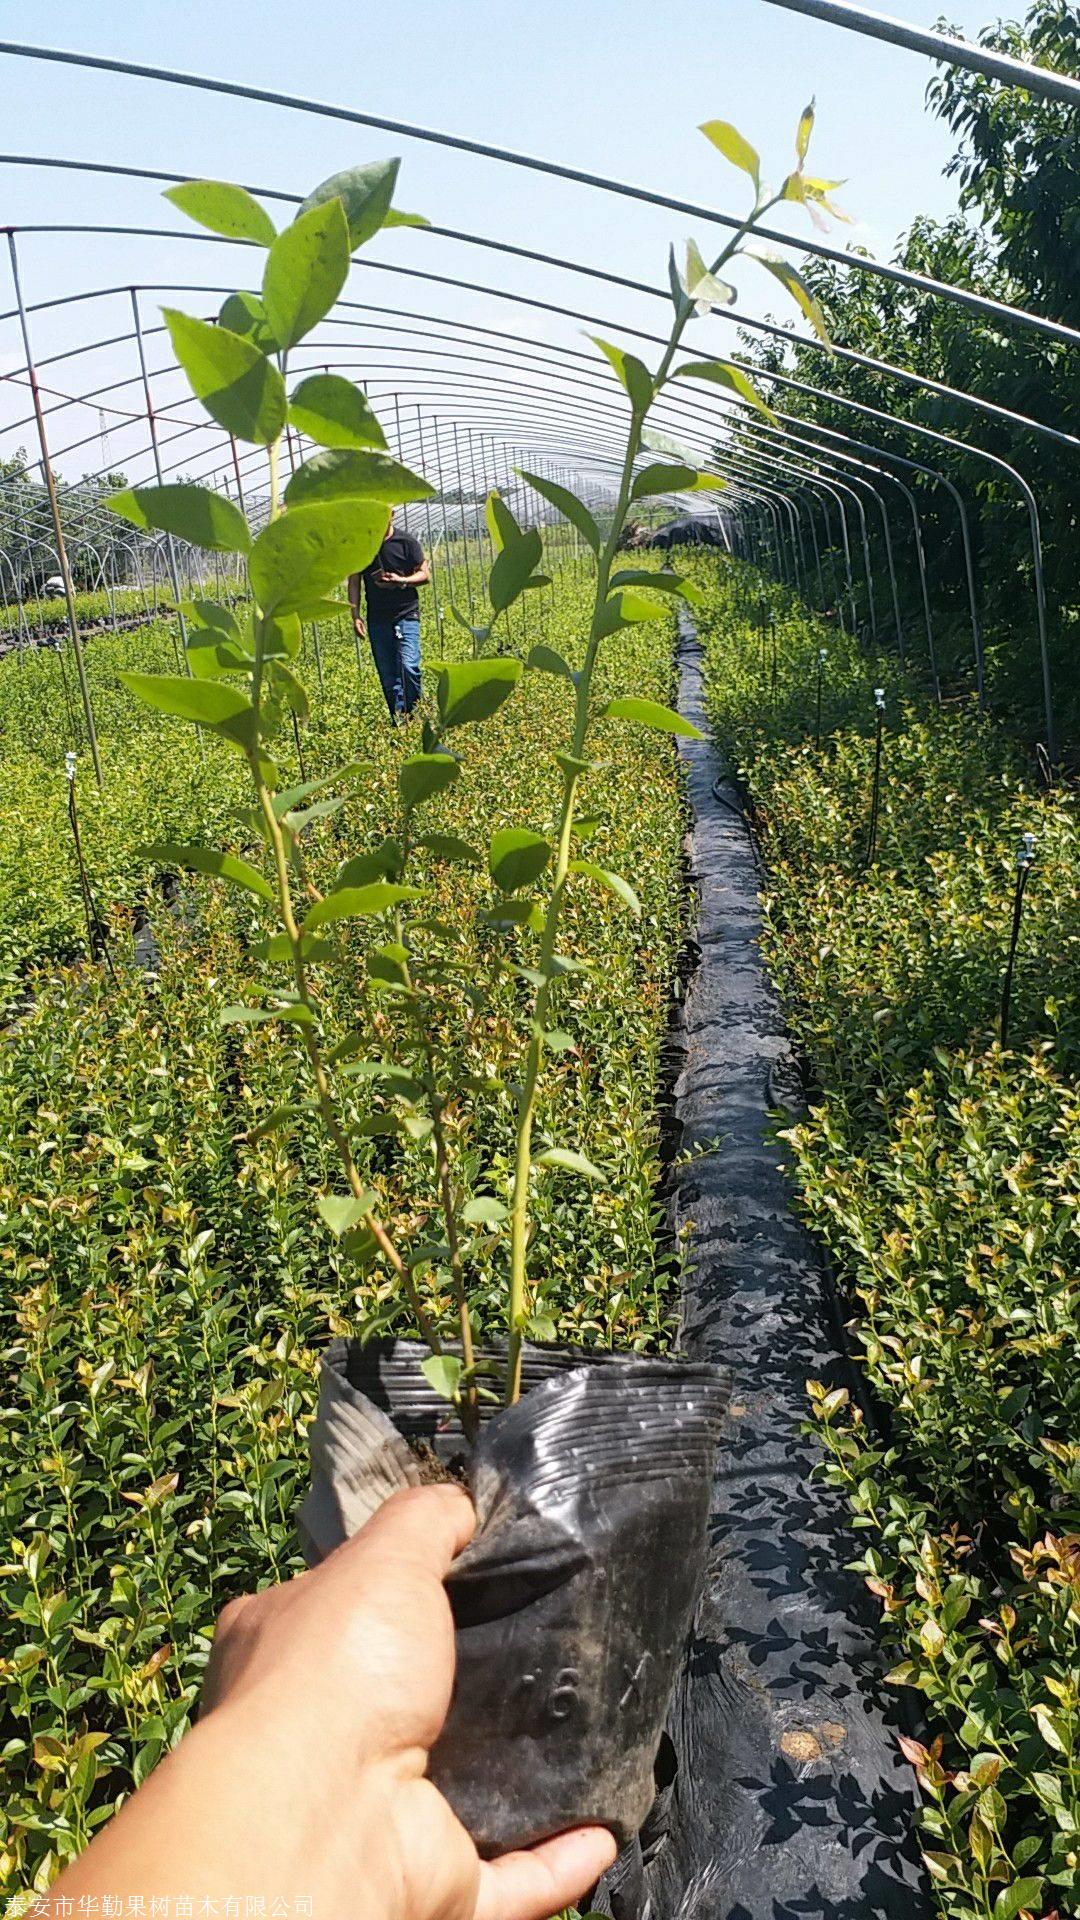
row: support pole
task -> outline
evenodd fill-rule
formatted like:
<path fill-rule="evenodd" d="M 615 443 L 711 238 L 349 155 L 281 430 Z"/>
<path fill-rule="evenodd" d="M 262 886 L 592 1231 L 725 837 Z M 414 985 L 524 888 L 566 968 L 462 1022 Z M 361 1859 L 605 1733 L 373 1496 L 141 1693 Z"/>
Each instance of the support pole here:
<path fill-rule="evenodd" d="M 434 604 L 436 627 L 441 657 L 443 640 L 442 613 L 439 600 L 439 589 L 432 526 L 430 495 L 424 502 L 428 554 L 432 584 L 432 596 Z M 420 469 L 423 474 L 426 468 L 426 456 L 422 418 L 420 407 L 416 405 L 416 413 Z"/>
<path fill-rule="evenodd" d="M 453 434 L 457 483 L 459 526 L 463 541 L 466 582 L 466 588 L 470 612 L 470 624 L 476 625 L 476 614 L 472 588 L 472 582 L 464 508 L 459 438 L 456 420 L 453 424 Z"/>
<path fill-rule="evenodd" d="M 61 520 L 56 484 L 48 448 L 44 414 L 40 396 L 19 272 L 14 230 L 9 228 L 7 232 L 11 267 L 40 449 L 42 472 L 47 491 L 67 609 L 69 630 L 75 656 L 87 734 L 95 776 L 99 789 L 104 786 L 95 724 L 86 672 L 75 602 L 75 592 L 68 559 Z"/>
<path fill-rule="evenodd" d="M 157 426 L 149 382 L 136 287 L 130 287 L 130 295 L 147 418 L 158 486 L 164 485 L 164 480 L 157 431 Z M 185 618 L 180 608 L 181 593 L 174 538 L 170 532 L 166 534 L 166 549 L 170 578 L 176 603 L 180 642 L 177 658 L 182 672 L 192 672 L 187 656 L 187 630 Z"/>
<path fill-rule="evenodd" d="M 402 440 L 399 397 L 396 391 L 393 396 L 398 460 L 400 464 L 404 464 L 402 446 Z M 408 503 L 402 503 L 403 522 L 406 533 L 410 532 L 409 523 Z"/>
<path fill-rule="evenodd" d="M 969 43 L 939 30 L 927 31 L 893 17 L 850 4 L 848 0 L 768 0 L 771 4 L 833 24 L 945 63 L 981 73 L 1010 87 L 1017 87 L 1041 97 L 1080 108 L 1080 79 Z"/>

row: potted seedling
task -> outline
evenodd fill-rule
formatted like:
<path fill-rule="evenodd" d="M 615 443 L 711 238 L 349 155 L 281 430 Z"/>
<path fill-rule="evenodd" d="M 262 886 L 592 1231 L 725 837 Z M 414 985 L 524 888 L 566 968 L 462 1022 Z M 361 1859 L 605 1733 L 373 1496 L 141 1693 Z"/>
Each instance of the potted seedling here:
<path fill-rule="evenodd" d="M 199 600 L 188 607 L 187 673 L 123 676 L 138 699 L 213 732 L 247 762 L 258 856 L 159 843 L 150 858 L 214 875 L 256 899 L 268 917 L 261 998 L 223 1017 L 283 1027 L 306 1062 L 308 1093 L 262 1123 L 287 1131 L 299 1111 L 319 1116 L 340 1175 L 315 1201 L 323 1223 L 376 1302 L 359 1338 L 328 1350 L 312 1444 L 314 1482 L 301 1523 L 312 1554 L 324 1554 L 396 1488 L 451 1469 L 467 1476 L 479 1526 L 449 1583 L 458 1631 L 457 1691 L 432 1772 L 484 1850 L 520 1845 L 586 1819 L 631 1836 L 652 1800 L 652 1763 L 700 1575 L 722 1386 L 714 1368 L 668 1357 L 571 1354 L 537 1342 L 536 1292 L 545 1252 L 531 1234 L 537 1181 L 597 1176 L 576 1143 L 538 1132 L 538 1100 L 558 1036 L 559 985 L 589 965 L 563 947 L 566 904 L 573 889 L 605 887 L 638 914 L 632 884 L 585 856 L 577 830 L 580 798 L 608 723 L 695 734 L 677 713 L 633 693 L 600 697 L 597 668 L 609 637 L 633 623 L 663 620 L 690 585 L 674 572 L 619 561 L 628 515 L 652 496 L 722 485 L 647 425 L 652 405 L 667 383 L 690 376 L 767 412 L 743 369 L 715 359 L 679 362 L 687 327 L 735 296 L 721 276 L 763 214 L 784 201 L 827 207 L 829 184 L 805 175 L 813 111 L 799 123 L 795 169 L 772 195 L 762 188 L 757 154 L 727 122 L 708 122 L 705 136 L 755 183 L 752 211 L 710 266 L 691 240 L 682 267 L 671 254 L 672 327 L 655 371 L 611 341 L 596 341 L 622 394 L 628 426 L 615 506 L 606 535 L 583 500 L 545 476 L 520 470 L 536 494 L 576 529 L 594 559 L 593 611 L 574 662 L 541 643 L 523 660 L 510 650 L 507 613 L 542 583 L 543 537 L 493 494 L 486 508 L 494 548 L 484 625 L 470 628 L 469 657 L 438 664 L 433 704 L 416 747 L 398 761 L 395 833 L 350 854 L 328 885 L 316 885 L 305 848 L 308 827 L 344 811 L 364 768 L 287 786 L 274 754 L 308 704 L 296 667 L 302 623 L 337 616 L 339 583 L 375 557 L 391 504 L 428 498 L 430 483 L 389 456 L 378 419 L 360 388 L 330 371 L 289 380 L 289 354 L 330 311 L 345 285 L 353 251 L 401 216 L 391 207 L 398 163 L 363 166 L 322 183 L 283 232 L 243 188 L 189 181 L 167 196 L 200 224 L 265 250 L 261 289 L 227 298 L 215 323 L 166 309 L 172 348 L 197 397 L 225 432 L 266 450 L 270 519 L 257 534 L 234 503 L 194 484 L 130 489 L 111 503 L 128 521 L 244 558 L 251 598 L 246 611 Z M 554 752 L 554 812 L 548 827 L 502 826 L 481 852 L 491 887 L 483 912 L 492 977 L 512 977 L 521 1014 L 511 1171 L 504 1196 L 464 1197 L 441 1016 L 460 968 L 426 896 L 425 861 L 475 862 L 479 851 L 454 833 L 426 831 L 425 807 L 464 778 L 471 735 L 542 674 L 555 676 L 566 692 L 566 736 Z M 418 1248 L 364 1182 L 361 1152 L 377 1098 L 379 1119 L 427 1154 L 442 1238 Z M 341 942 L 360 926 L 368 931 L 364 1017 L 336 1032 L 323 980 L 356 958 Z M 500 1312 L 481 1311 L 468 1267 L 477 1227 L 504 1222 L 508 1262 Z M 817 304 L 790 266 L 765 261 L 820 329 Z M 282 490 L 280 452 L 287 425 L 309 451 Z M 386 1337 L 386 1297 L 407 1307 L 416 1340 Z M 482 1003 L 489 981 L 481 967 L 468 989 Z"/>

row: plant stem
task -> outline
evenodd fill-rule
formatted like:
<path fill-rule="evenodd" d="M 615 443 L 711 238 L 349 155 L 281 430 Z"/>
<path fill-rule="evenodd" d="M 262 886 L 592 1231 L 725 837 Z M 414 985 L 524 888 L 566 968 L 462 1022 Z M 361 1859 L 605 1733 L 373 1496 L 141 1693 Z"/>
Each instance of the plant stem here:
<path fill-rule="evenodd" d="M 293 906 L 284 835 L 255 749 L 247 755 L 266 832 L 273 855 L 280 916 L 289 942 L 297 1000 L 314 1016 L 303 953 L 303 937 Z M 305 1023 L 300 1030 L 315 1085 L 323 1124 L 336 1149 L 353 1197 L 362 1200 L 365 1190 L 334 1100 L 315 1026 Z M 362 1220 L 400 1281 L 420 1332 L 434 1355 L 442 1352 L 438 1333 L 422 1305 L 416 1283 L 382 1222 L 368 1209 Z M 272 522 L 280 513 L 280 436 L 268 446 L 270 497 L 269 516 Z M 262 675 L 261 627 L 257 617 L 252 699 L 258 710 Z"/>
<path fill-rule="evenodd" d="M 475 1355 L 451 1177 L 449 1148 L 443 1123 L 444 1100 L 438 1090 L 437 1055 L 423 1018 L 417 1020 L 417 1033 L 431 1082 L 430 1097 L 438 1188 L 450 1257 L 452 1288 L 458 1313 L 463 1369 L 469 1376 L 459 1410 L 466 1438 L 473 1443 L 479 1430 L 479 1402 L 474 1374 Z M 417 992 L 407 959 L 401 967 L 406 989 L 415 996 Z M 405 823 L 403 872 L 410 848 L 407 823 Z M 396 931 L 399 945 L 405 946 L 401 917 L 398 913 Z"/>
<path fill-rule="evenodd" d="M 280 510 L 280 436 L 268 447 L 269 473 L 269 517 L 271 521 L 278 517 Z"/>
<path fill-rule="evenodd" d="M 272 797 L 261 774 L 256 754 L 249 756 L 261 812 L 274 858 L 279 909 L 291 950 L 294 977 L 298 1001 L 313 1013 L 303 954 L 303 937 L 293 909 L 284 838 L 274 810 Z M 338 1153 L 353 1198 L 362 1199 L 365 1190 L 336 1108 L 315 1028 L 305 1023 L 300 1030 L 317 1092 L 321 1117 Z M 421 1333 L 434 1354 L 442 1351 L 438 1335 L 423 1307 L 413 1277 L 382 1223 L 369 1209 L 362 1218 L 401 1283 Z"/>
<path fill-rule="evenodd" d="M 527 1310 L 526 1256 L 533 1125 L 543 1048 L 543 1030 L 548 1007 L 559 924 L 569 865 L 577 786 L 591 717 L 591 688 L 612 567 L 630 500 L 634 466 L 650 401 L 643 408 L 633 407 L 619 491 L 608 540 L 598 556 L 593 612 L 583 666 L 577 680 L 575 718 L 572 742 L 563 771 L 563 786 L 553 878 L 542 932 L 539 971 L 543 978 L 534 998 L 533 1030 L 518 1104 L 517 1137 L 511 1217 L 511 1264 L 508 1315 L 507 1405 L 520 1398 L 522 1351 Z M 696 308 L 689 298 L 675 317 L 668 343 L 653 381 L 653 398 L 665 382 L 685 328 Z M 757 206 L 715 260 L 709 272 L 715 274 L 734 256 L 753 224 L 781 200 L 780 194 Z"/>

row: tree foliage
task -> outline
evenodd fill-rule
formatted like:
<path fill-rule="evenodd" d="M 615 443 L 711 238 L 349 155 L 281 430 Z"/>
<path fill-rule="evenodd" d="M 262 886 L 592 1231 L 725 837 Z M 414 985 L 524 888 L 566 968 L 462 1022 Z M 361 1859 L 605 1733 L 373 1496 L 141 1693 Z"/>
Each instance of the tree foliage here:
<path fill-rule="evenodd" d="M 1035 490 L 1041 515 L 1056 698 L 1060 707 L 1078 707 L 1073 661 L 1080 622 L 1076 577 L 1076 535 L 1080 512 L 1080 467 L 1070 453 L 1037 434 L 838 358 L 830 361 L 816 345 L 748 339 L 746 357 L 755 368 L 784 373 L 841 397 L 826 401 L 764 382 L 768 399 L 783 410 L 949 473 L 971 507 L 981 611 L 987 632 L 992 697 L 1000 704 L 1036 701 L 1037 648 L 1031 532 L 1021 493 L 1006 476 L 973 454 L 954 453 L 909 431 L 915 422 L 988 450 L 1016 467 Z M 901 267 L 1080 326 L 1080 160 L 1068 108 L 951 68 L 929 88 L 928 103 L 956 133 L 960 144 L 947 170 L 960 181 L 961 213 L 941 223 L 920 216 L 902 237 L 894 258 Z M 858 271 L 819 261 L 805 275 L 829 317 L 835 343 L 991 400 L 1066 432 L 1080 435 L 1080 356 L 1067 346 L 1017 326 L 996 325 L 951 302 Z M 940 483 L 892 466 L 918 496 L 934 603 L 944 611 L 944 657 L 959 675 L 970 675 L 971 645 L 961 536 L 956 508 Z M 983 44 L 1080 75 L 1080 15 L 1064 0 L 1034 0 L 1024 25 L 987 30 Z M 885 486 L 912 646 L 919 645 L 919 589 L 910 519 L 897 489 Z M 895 415 L 894 427 L 862 416 L 843 403 L 850 400 Z M 888 604 L 884 557 L 878 533 L 878 615 Z"/>

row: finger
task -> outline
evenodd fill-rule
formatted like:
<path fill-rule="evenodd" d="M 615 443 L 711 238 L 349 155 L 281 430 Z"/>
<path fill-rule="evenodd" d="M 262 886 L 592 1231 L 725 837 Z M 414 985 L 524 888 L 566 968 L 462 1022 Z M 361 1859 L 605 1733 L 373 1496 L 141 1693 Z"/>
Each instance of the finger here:
<path fill-rule="evenodd" d="M 476 1515 L 467 1493 L 458 1486 L 444 1485 L 402 1490 L 391 1497 L 351 1540 L 344 1543 L 324 1562 L 324 1567 L 351 1573 L 356 1557 L 373 1554 L 379 1567 L 384 1567 L 388 1559 L 410 1562 L 441 1582 L 475 1530 Z"/>
<path fill-rule="evenodd" d="M 528 1851 L 512 1853 L 481 1867 L 480 1888 L 473 1920 L 549 1920 L 584 1894 L 616 1859 L 617 1846 L 607 1829 L 593 1827 L 571 1830 Z"/>

